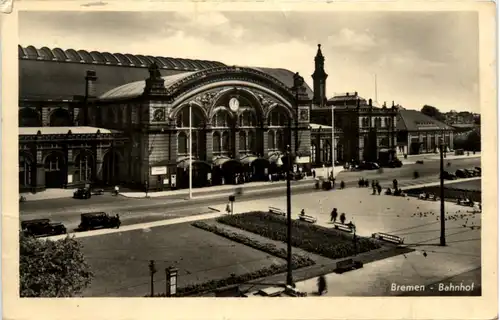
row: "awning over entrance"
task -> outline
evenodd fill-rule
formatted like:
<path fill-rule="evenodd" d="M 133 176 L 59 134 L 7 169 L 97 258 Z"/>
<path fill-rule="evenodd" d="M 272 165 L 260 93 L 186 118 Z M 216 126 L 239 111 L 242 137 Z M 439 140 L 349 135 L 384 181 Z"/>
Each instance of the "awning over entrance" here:
<path fill-rule="evenodd" d="M 240 162 L 244 165 L 252 166 L 255 162 L 264 162 L 269 165 L 269 161 L 267 159 L 259 157 L 252 155 L 246 155 L 240 159 Z"/>
<path fill-rule="evenodd" d="M 278 166 L 282 166 L 283 164 L 282 160 L 283 154 L 280 152 L 273 152 L 268 155 L 268 158 L 269 162 L 274 164 Z"/>
<path fill-rule="evenodd" d="M 235 159 L 234 159 L 227 157 L 222 156 L 214 159 L 213 160 L 213 165 L 214 167 L 218 167 L 222 169 L 223 166 L 231 165 L 235 165 L 240 166 L 241 164 L 241 162 Z"/>
<path fill-rule="evenodd" d="M 209 168 L 211 168 L 211 164 L 205 161 L 200 160 L 187 157 L 180 157 L 178 158 L 177 159 L 177 167 L 185 170 L 189 169 L 190 163 L 192 163 L 192 166 L 206 166 Z"/>

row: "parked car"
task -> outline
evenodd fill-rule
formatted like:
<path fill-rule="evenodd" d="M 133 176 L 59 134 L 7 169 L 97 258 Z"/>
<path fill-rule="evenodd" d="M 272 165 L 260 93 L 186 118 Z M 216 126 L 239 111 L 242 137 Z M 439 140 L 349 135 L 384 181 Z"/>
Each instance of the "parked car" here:
<path fill-rule="evenodd" d="M 115 216 L 111 216 L 104 212 L 93 212 L 81 214 L 81 222 L 78 227 L 82 231 L 90 230 L 100 228 L 119 228 L 121 224 L 120 218 L 119 218 L 118 214 Z"/>
<path fill-rule="evenodd" d="M 90 188 L 79 188 L 74 192 L 73 197 L 73 198 L 78 199 L 90 199 L 92 195 Z"/>
<path fill-rule="evenodd" d="M 443 171 L 443 179 L 448 180 L 456 180 L 457 178 L 458 177 L 454 174 L 447 171 Z"/>
<path fill-rule="evenodd" d="M 53 223 L 48 219 L 35 219 L 31 220 L 21 221 L 21 229 L 23 233 L 27 236 L 39 237 L 42 236 L 50 236 L 63 234 L 67 233 L 66 227 L 61 223 Z"/>
<path fill-rule="evenodd" d="M 390 160 L 387 164 L 388 167 L 393 168 L 398 168 L 402 167 L 403 164 L 402 161 L 396 158 L 397 159 L 394 159 Z"/>
<path fill-rule="evenodd" d="M 359 169 L 362 170 L 375 170 L 380 168 L 380 167 L 377 163 L 373 162 L 361 162 L 359 166 Z"/>
<path fill-rule="evenodd" d="M 469 177 L 473 177 L 477 176 L 477 174 L 475 170 L 474 169 L 470 170 L 472 169 L 464 169 L 464 170 L 468 176 Z"/>
<path fill-rule="evenodd" d="M 464 170 L 463 169 L 460 169 L 456 170 L 455 174 L 457 177 L 458 178 L 467 178 L 469 177 L 468 173 Z"/>

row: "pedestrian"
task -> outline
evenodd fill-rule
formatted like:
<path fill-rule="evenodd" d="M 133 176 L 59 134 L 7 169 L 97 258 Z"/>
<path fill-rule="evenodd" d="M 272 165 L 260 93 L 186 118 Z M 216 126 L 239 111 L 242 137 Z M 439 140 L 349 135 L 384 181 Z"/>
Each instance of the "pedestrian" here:
<path fill-rule="evenodd" d="M 398 186 L 398 182 L 397 179 L 394 179 L 393 182 L 393 189 L 395 189 L 396 190 Z"/>
<path fill-rule="evenodd" d="M 344 224 L 346 220 L 345 212 L 344 214 L 343 212 L 340 216 L 340 220 L 342 224 Z"/>
<path fill-rule="evenodd" d="M 380 195 L 382 190 L 382 187 L 379 185 L 381 184 L 377 185 L 377 189 L 378 195 Z"/>
<path fill-rule="evenodd" d="M 327 286 L 326 279 L 324 275 L 322 275 L 318 277 L 317 286 L 318 284 L 318 294 L 321 295 L 322 295 L 327 292 Z"/>
<path fill-rule="evenodd" d="M 331 213 L 331 222 L 334 222 L 335 224 L 338 215 L 337 208 L 334 208 Z"/>
<path fill-rule="evenodd" d="M 340 188 L 343 189 L 345 188 L 345 182 L 342 180 L 340 184 Z"/>
<path fill-rule="evenodd" d="M 312 172 L 313 178 L 316 178 L 316 172 L 313 168 Z"/>
<path fill-rule="evenodd" d="M 117 196 L 119 193 L 119 187 L 120 186 L 116 185 L 115 184 L 114 191 L 115 196 Z"/>
<path fill-rule="evenodd" d="M 229 203 L 228 203 L 226 207 L 226 210 L 227 214 L 231 214 L 231 207 Z"/>

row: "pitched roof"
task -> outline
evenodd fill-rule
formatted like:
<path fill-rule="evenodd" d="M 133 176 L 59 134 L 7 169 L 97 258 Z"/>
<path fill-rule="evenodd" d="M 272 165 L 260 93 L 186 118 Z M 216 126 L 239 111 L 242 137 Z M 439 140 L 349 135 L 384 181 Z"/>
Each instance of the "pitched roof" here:
<path fill-rule="evenodd" d="M 74 127 L 73 126 L 69 127 L 19 127 L 19 135 L 37 135 L 39 131 L 41 135 L 55 135 L 68 134 L 69 130 L 73 134 L 96 134 L 99 130 L 100 134 L 118 133 L 121 131 L 102 128 L 86 126 L 78 126 Z"/>
<path fill-rule="evenodd" d="M 414 131 L 437 130 L 452 130 L 454 129 L 446 124 L 426 115 L 419 111 L 406 109 L 401 109 L 398 114 L 397 119 L 396 129 L 403 131 Z"/>
<path fill-rule="evenodd" d="M 20 99 L 58 100 L 71 100 L 75 96 L 85 94 L 85 75 L 87 70 L 95 70 L 97 78 L 95 89 L 97 97 L 120 86 L 136 82 L 141 83 L 149 76 L 147 67 L 154 61 L 160 68 L 160 72 L 163 77 L 179 74 L 185 74 L 201 70 L 225 66 L 222 62 L 212 61 L 148 56 L 101 52 L 69 49 L 64 51 L 58 48 L 52 49 L 45 47 L 38 49 L 31 46 L 25 48 L 18 46 L 19 60 L 19 93 Z M 293 86 L 293 72 L 285 69 L 263 68 L 254 68 L 275 78 L 289 87 Z M 309 97 L 312 98 L 313 93 L 310 87 L 306 85 L 306 89 Z"/>

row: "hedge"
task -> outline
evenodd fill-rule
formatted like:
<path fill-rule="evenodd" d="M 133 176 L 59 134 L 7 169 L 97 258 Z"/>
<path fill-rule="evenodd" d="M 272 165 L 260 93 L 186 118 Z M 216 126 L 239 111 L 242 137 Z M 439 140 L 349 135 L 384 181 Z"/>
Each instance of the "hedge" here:
<path fill-rule="evenodd" d="M 211 280 L 207 282 L 199 284 L 194 284 L 183 287 L 177 289 L 176 297 L 179 297 L 193 295 L 205 292 L 210 292 L 223 287 L 244 283 L 253 280 L 281 273 L 286 272 L 287 268 L 287 264 L 272 264 L 271 266 L 260 269 L 256 271 L 235 276 L 231 276 L 227 278 L 216 280 Z M 155 294 L 153 297 L 166 297 L 166 294 L 162 293 L 163 294 Z M 151 297 L 149 294 L 144 297 Z"/>
<path fill-rule="evenodd" d="M 357 251 L 352 240 L 352 235 L 332 229 L 327 228 L 293 219 L 292 224 L 292 245 L 298 248 L 332 259 L 337 259 L 380 248 L 382 246 L 371 239 L 358 237 L 357 246 Z M 266 212 L 257 211 L 236 215 L 228 215 L 217 218 L 217 222 L 235 227 L 278 241 L 287 242 L 287 237 L 286 218 Z"/>
<path fill-rule="evenodd" d="M 184 287 L 178 288 L 176 296 L 180 297 L 213 291 L 224 287 L 239 284 L 285 272 L 287 271 L 287 264 L 272 264 L 271 266 L 260 269 L 256 271 L 239 275 L 233 275 L 227 278 L 215 280 L 211 280 L 207 282 L 199 284 L 192 284 Z M 280 258 L 286 259 L 287 253 L 285 249 L 279 249 L 273 244 L 266 244 L 256 241 L 238 233 L 232 232 L 219 227 L 202 222 L 193 222 L 193 226 L 213 233 L 231 240 L 270 254 Z M 302 255 L 292 254 L 292 268 L 296 269 L 316 264 L 311 258 Z M 165 294 L 155 294 L 154 297 L 165 297 Z M 149 294 L 144 297 L 151 297 Z"/>

